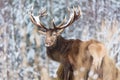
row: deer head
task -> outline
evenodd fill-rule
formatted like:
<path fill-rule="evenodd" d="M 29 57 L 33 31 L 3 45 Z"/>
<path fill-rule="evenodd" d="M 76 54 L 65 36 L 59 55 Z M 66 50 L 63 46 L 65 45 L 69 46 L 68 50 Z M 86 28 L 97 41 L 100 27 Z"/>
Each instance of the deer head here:
<path fill-rule="evenodd" d="M 69 18 L 67 22 L 66 20 L 66 16 L 64 19 L 59 25 L 55 25 L 54 19 L 53 21 L 52 19 L 53 28 L 51 28 L 49 29 L 44 26 L 41 22 L 39 18 L 46 15 L 46 10 L 41 11 L 38 16 L 34 16 L 31 11 L 30 16 L 30 18 L 33 24 L 37 26 L 39 30 L 38 31 L 42 34 L 46 36 L 45 41 L 45 46 L 48 47 L 49 47 L 55 44 L 58 36 L 64 31 L 64 29 L 70 25 L 76 20 L 80 17 L 81 13 L 80 7 L 79 6 L 75 8 L 73 7 L 74 8 L 70 10 L 69 8 L 68 11 L 71 12 L 70 18 Z"/>

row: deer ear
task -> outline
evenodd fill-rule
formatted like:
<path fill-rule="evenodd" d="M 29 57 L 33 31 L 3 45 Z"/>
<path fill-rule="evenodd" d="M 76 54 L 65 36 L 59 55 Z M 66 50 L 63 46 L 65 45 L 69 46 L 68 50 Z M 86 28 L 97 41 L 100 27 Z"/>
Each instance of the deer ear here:
<path fill-rule="evenodd" d="M 45 34 L 47 33 L 40 30 L 38 30 L 39 33 L 43 35 L 47 35 Z"/>

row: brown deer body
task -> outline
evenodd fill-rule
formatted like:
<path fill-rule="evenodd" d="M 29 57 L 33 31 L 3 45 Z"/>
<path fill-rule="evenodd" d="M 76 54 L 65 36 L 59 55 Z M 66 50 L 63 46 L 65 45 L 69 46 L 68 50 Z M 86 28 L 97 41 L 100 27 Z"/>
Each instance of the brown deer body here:
<path fill-rule="evenodd" d="M 82 41 L 78 40 L 67 40 L 60 36 L 57 38 L 56 44 L 50 47 L 47 47 L 47 54 L 49 57 L 50 58 L 53 60 L 60 62 L 63 66 L 64 68 L 64 70 L 62 74 L 65 73 L 65 74 L 69 74 L 69 76 L 73 77 L 70 75 L 73 75 L 73 63 L 72 65 L 69 59 L 69 56 L 74 56 L 73 59 L 74 61 L 76 57 L 74 57 L 78 55 L 79 47 L 79 43 Z M 63 80 L 71 80 L 72 78 L 67 79 L 68 77 L 67 78 L 68 75 L 65 76 L 67 77 Z M 64 76 L 60 76 L 63 77 L 64 79 Z"/>
<path fill-rule="evenodd" d="M 48 29 L 45 27 L 43 25 L 40 21 L 41 20 L 38 20 L 41 16 L 46 15 L 45 11 L 44 11 L 39 14 L 39 16 L 33 16 L 33 14 L 30 14 L 30 18 L 34 25 L 35 24 L 40 30 L 38 31 L 46 36 L 45 41 L 45 45 L 47 50 L 47 54 L 49 58 L 58 62 L 61 64 L 58 70 L 58 78 L 61 80 L 116 80 L 120 79 L 118 78 L 120 74 L 115 66 L 114 62 L 107 56 L 107 52 L 103 44 L 95 40 L 83 41 L 77 39 L 75 40 L 72 39 L 68 40 L 62 37 L 61 34 L 65 28 L 72 24 L 73 22 L 79 18 L 81 14 L 80 9 L 80 7 L 76 8 L 74 8 L 70 11 L 72 11 L 72 14 L 69 19 L 67 23 L 66 21 L 66 17 L 63 22 L 57 26 L 55 24 L 53 20 L 53 29 Z"/>

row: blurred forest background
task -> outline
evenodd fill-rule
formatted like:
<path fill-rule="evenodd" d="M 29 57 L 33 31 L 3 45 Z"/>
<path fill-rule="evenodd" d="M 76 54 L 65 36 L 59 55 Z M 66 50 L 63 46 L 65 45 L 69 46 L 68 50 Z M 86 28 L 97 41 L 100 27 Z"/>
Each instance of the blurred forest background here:
<path fill-rule="evenodd" d="M 0 3 L 0 80 L 52 80 L 51 78 L 57 77 L 56 76 L 56 72 L 57 68 L 60 64 L 49 59 L 46 55 L 46 51 L 44 43 L 44 36 L 37 33 L 36 28 L 31 22 L 28 14 L 32 6 L 34 5 L 34 13 L 36 16 L 40 9 L 46 9 L 48 14 L 48 16 L 41 19 L 43 24 L 50 28 L 51 26 L 51 20 L 54 19 L 57 25 L 58 24 L 64 19 L 64 17 L 69 15 L 68 11 L 67 10 L 68 7 L 72 8 L 74 6 L 78 6 L 78 4 L 81 8 L 82 14 L 81 18 L 68 28 L 66 28 L 62 35 L 63 36 L 67 39 L 79 39 L 84 40 L 95 39 L 100 41 L 104 43 L 109 52 L 110 57 L 116 62 L 116 66 L 120 68 L 120 0 L 1 0 Z"/>

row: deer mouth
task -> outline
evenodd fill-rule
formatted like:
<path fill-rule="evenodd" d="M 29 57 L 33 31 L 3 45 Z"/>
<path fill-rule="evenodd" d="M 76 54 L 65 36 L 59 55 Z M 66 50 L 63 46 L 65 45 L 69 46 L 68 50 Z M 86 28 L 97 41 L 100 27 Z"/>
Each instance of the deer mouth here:
<path fill-rule="evenodd" d="M 53 43 L 49 42 L 48 42 L 44 44 L 46 45 L 44 46 L 48 47 L 53 46 Z"/>

